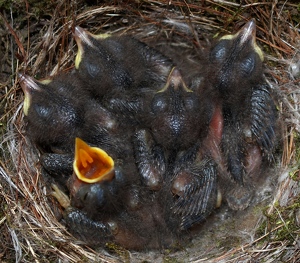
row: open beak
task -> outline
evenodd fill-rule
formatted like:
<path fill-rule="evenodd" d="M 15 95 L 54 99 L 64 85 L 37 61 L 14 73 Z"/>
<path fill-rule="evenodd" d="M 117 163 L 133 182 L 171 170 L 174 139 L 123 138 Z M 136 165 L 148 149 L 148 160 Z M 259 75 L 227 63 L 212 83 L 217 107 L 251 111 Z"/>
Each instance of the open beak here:
<path fill-rule="evenodd" d="M 105 181 L 109 181 L 113 179 L 115 175 L 114 168 L 114 162 L 112 158 L 103 150 L 97 147 L 91 147 L 82 140 L 80 138 L 76 138 L 75 145 L 75 159 L 73 164 L 73 168 L 75 173 L 79 180 L 88 183 L 93 183 Z"/>

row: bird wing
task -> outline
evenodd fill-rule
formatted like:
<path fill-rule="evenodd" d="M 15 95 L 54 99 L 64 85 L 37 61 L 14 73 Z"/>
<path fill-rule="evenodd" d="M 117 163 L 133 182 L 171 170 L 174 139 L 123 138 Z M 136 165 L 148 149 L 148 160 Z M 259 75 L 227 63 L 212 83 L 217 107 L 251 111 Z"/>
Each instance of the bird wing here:
<path fill-rule="evenodd" d="M 216 177 L 217 179 L 216 167 L 213 161 L 206 158 L 199 163 L 194 165 L 189 168 L 184 172 L 189 172 L 193 177 L 193 181 L 185 187 L 183 194 L 175 201 L 175 204 L 172 208 L 173 212 L 182 216 L 181 228 L 186 229 L 194 224 L 203 220 L 212 210 L 215 206 L 216 202 Z"/>
<path fill-rule="evenodd" d="M 277 113 L 275 104 L 270 92 L 270 87 L 266 84 L 262 84 L 264 85 L 260 85 L 255 89 L 253 91 L 251 99 L 251 121 L 252 119 L 251 128 L 251 132 L 255 137 L 257 142 L 261 149 L 268 158 L 270 158 L 273 149 L 275 144 L 275 129 L 277 117 Z"/>

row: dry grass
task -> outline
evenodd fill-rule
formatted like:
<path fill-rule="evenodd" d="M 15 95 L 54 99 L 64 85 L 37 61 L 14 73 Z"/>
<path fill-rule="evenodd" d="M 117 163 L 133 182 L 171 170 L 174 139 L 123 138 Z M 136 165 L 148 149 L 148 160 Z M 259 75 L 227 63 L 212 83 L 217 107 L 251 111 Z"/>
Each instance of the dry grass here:
<path fill-rule="evenodd" d="M 216 34 L 235 31 L 240 22 L 250 17 L 256 18 L 258 27 L 257 33 L 259 45 L 264 49 L 268 66 L 267 77 L 279 99 L 279 109 L 282 114 L 282 145 L 279 150 L 282 154 L 282 159 L 277 161 L 278 182 L 271 202 L 257 224 L 257 229 L 250 242 L 240 244 L 227 250 L 223 248 L 214 254 L 208 256 L 202 253 L 180 256 L 164 253 L 160 260 L 169 262 L 300 262 L 300 256 L 300 199 L 299 195 L 300 131 L 300 96 L 299 92 L 300 68 L 299 4 L 295 1 L 241 1 L 242 5 L 229 1 L 117 1 L 96 6 L 88 6 L 80 1 L 54 1 L 50 2 L 20 1 L 0 1 L 0 69 L 0 113 L 1 155 L 0 166 L 0 262 L 106 262 L 153 261 L 147 253 L 136 255 L 122 250 L 109 254 L 104 251 L 95 251 L 77 242 L 57 220 L 52 208 L 53 202 L 39 171 L 38 155 L 24 135 L 24 128 L 22 108 L 23 94 L 18 83 L 17 72 L 25 72 L 29 75 L 42 78 L 72 67 L 76 49 L 71 32 L 75 25 L 80 25 L 95 33 L 124 31 L 133 32 L 140 38 L 151 40 L 155 36 L 160 34 L 188 45 L 197 44 L 200 38 L 206 40 Z"/>

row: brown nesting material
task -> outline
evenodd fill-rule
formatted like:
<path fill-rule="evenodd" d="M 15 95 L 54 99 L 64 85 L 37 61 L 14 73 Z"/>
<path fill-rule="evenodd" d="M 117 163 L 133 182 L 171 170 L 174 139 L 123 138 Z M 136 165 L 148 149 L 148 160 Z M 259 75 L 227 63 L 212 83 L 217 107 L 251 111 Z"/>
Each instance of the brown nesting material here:
<path fill-rule="evenodd" d="M 1 3 L 0 30 L 0 94 L 1 98 L 0 109 L 1 158 L 0 163 L 0 228 L 1 232 L 0 257 L 1 262 L 94 262 L 298 262 L 300 258 L 300 243 L 299 239 L 300 209 L 299 135 L 300 127 L 299 104 L 300 99 L 299 90 L 300 67 L 299 56 L 299 5 L 294 1 L 244 1 L 240 4 L 228 1 L 116 1 L 97 5 L 97 1 L 62 3 L 58 1 L 49 3 L 45 1 L 40 3 L 23 2 L 17 3 Z M 95 251 L 79 242 L 70 235 L 56 217 L 60 211 L 51 208 L 57 207 L 57 203 L 49 194 L 47 183 L 42 178 L 38 161 L 39 154 L 24 135 L 23 113 L 22 109 L 23 95 L 18 82 L 17 72 L 24 72 L 39 79 L 73 67 L 76 48 L 72 33 L 74 26 L 79 25 L 94 33 L 119 33 L 134 34 L 137 38 L 152 43 L 158 38 L 176 47 L 192 48 L 200 43 L 203 48 L 210 44 L 213 36 L 236 31 L 240 22 L 250 18 L 256 18 L 258 43 L 265 53 L 266 77 L 278 97 L 278 109 L 282 117 L 282 126 L 278 149 L 274 156 L 273 169 L 269 170 L 271 180 L 261 190 L 260 200 L 264 200 L 262 204 L 246 211 L 236 213 L 234 217 L 224 209 L 214 215 L 211 221 L 206 223 L 190 246 L 178 250 L 133 252 L 111 245 L 109 251 L 101 250 Z"/>

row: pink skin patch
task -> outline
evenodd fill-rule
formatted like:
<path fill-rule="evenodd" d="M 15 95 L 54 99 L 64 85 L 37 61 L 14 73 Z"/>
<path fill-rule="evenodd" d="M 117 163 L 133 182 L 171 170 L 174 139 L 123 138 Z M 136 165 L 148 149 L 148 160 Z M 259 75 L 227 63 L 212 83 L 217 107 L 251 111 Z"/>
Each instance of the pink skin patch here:
<path fill-rule="evenodd" d="M 246 168 L 247 174 L 255 175 L 256 171 L 258 171 L 262 163 L 262 156 L 261 151 L 257 145 L 253 145 L 250 147 L 248 147 L 246 163 L 247 163 Z"/>
<path fill-rule="evenodd" d="M 222 138 L 222 134 L 224 121 L 223 118 L 221 108 L 220 106 L 216 106 L 215 109 L 215 110 L 210 123 L 210 132 L 213 136 L 216 142 L 220 143 Z"/>
<path fill-rule="evenodd" d="M 222 108 L 216 102 L 213 115 L 210 123 L 208 135 L 204 142 L 204 146 L 206 150 L 210 153 L 213 159 L 215 160 L 222 172 L 222 173 L 226 171 L 226 167 L 221 151 L 220 146 L 222 138 L 224 119 L 222 113 Z M 260 168 L 262 161 L 262 156 L 261 151 L 257 145 L 248 144 L 246 157 L 245 164 L 247 174 L 252 174 Z"/>
<path fill-rule="evenodd" d="M 221 108 L 219 105 L 215 105 L 215 109 L 210 123 L 208 136 L 207 137 L 204 142 L 205 147 L 211 154 L 211 155 L 216 162 L 220 165 L 222 162 L 222 157 L 221 152 L 219 147 L 221 142 L 223 129 L 224 121 Z"/>

